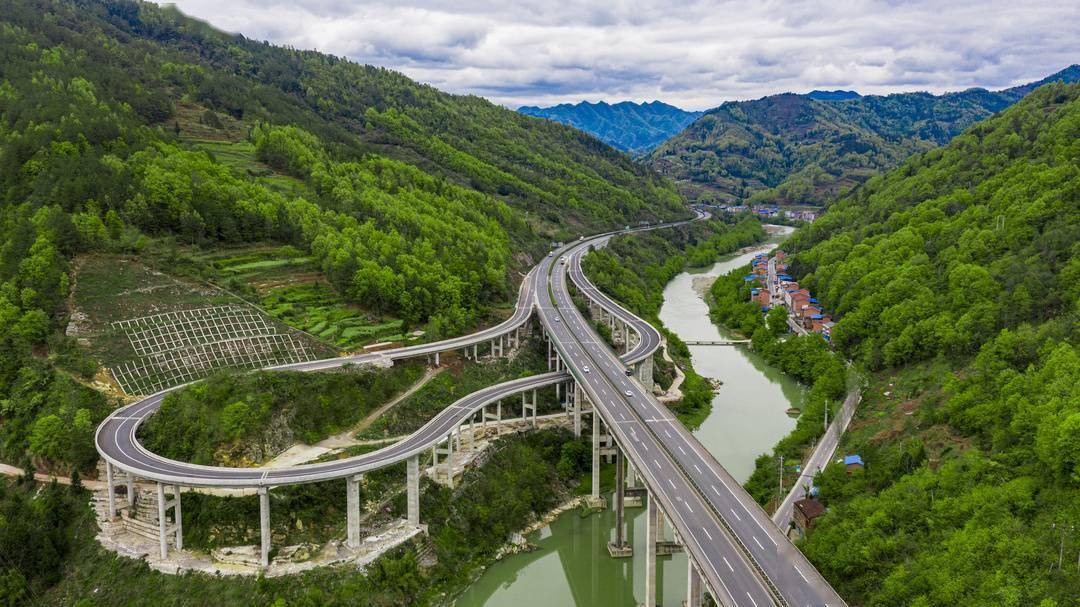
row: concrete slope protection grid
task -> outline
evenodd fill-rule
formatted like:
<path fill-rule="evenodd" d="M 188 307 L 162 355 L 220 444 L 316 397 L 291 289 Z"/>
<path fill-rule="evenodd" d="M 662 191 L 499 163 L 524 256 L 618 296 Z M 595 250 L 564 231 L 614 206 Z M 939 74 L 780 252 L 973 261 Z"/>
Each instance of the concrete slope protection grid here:
<path fill-rule="evenodd" d="M 439 443 L 483 407 L 513 394 L 573 379 L 581 388 L 619 446 L 646 481 L 651 494 L 675 527 L 712 593 L 727 605 L 844 605 L 843 601 L 746 493 L 651 393 L 626 373 L 627 365 L 646 359 L 660 346 L 661 336 L 656 329 L 601 293 L 582 273 L 579 259 L 592 245 L 602 245 L 613 235 L 680 225 L 682 221 L 601 234 L 560 247 L 543 259 L 523 281 L 514 315 L 502 324 L 467 336 L 377 353 L 281 366 L 273 369 L 312 371 L 340 367 L 382 357 L 394 360 L 422 356 L 438 356 L 438 352 L 471 346 L 519 330 L 535 310 L 566 370 L 518 379 L 479 390 L 450 405 L 412 435 L 378 451 L 338 461 L 270 469 L 253 469 L 201 466 L 167 459 L 147 451 L 136 439 L 138 425 L 157 410 L 171 389 L 115 411 L 99 427 L 95 436 L 98 451 L 109 463 L 140 477 L 160 482 L 197 486 L 266 487 L 343 478 L 406 460 Z M 639 341 L 631 351 L 617 358 L 583 317 L 571 299 L 567 286 L 567 270 L 580 291 L 638 334 Z M 582 372 L 589 364 L 599 372 Z M 699 210 L 696 220 L 708 217 Z"/>

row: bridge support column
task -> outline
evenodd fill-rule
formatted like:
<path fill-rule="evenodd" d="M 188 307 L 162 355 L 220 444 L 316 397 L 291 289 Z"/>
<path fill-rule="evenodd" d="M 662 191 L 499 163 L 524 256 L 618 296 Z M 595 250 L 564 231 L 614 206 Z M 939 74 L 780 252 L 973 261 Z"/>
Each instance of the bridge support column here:
<path fill-rule="evenodd" d="M 688 558 L 688 578 L 686 607 L 702 607 L 703 603 L 703 598 L 701 590 L 702 587 L 700 574 L 692 558 Z"/>
<path fill-rule="evenodd" d="M 537 390 L 534 388 L 532 391 L 532 426 L 535 428 L 537 425 Z"/>
<path fill-rule="evenodd" d="M 447 483 L 449 488 L 453 490 L 454 486 L 453 465 L 454 456 L 453 439 L 454 441 L 453 430 L 447 437 L 446 463 Z"/>
<path fill-rule="evenodd" d="M 407 519 L 409 524 L 413 526 L 419 526 L 419 465 L 418 456 L 414 455 L 407 460 Z"/>
<path fill-rule="evenodd" d="M 490 343 L 490 354 L 492 358 L 496 358 L 496 352 L 495 341 L 493 338 Z"/>
<path fill-rule="evenodd" d="M 581 387 L 574 381 L 573 404 L 573 413 L 574 433 L 575 437 L 580 437 L 582 429 L 581 426 Z"/>
<path fill-rule="evenodd" d="M 615 508 L 616 519 L 615 526 L 615 538 L 613 542 L 609 542 L 608 549 L 611 557 L 631 557 L 634 549 L 626 542 L 625 537 L 624 471 L 626 459 L 620 448 L 616 444 L 615 451 L 616 479 Z"/>
<path fill-rule="evenodd" d="M 357 549 L 360 545 L 360 519 L 359 486 L 361 475 L 356 475 L 346 478 L 347 508 L 347 538 L 346 545 L 352 549 Z"/>
<path fill-rule="evenodd" d="M 181 501 L 181 489 L 179 485 L 174 485 L 173 488 L 174 499 L 173 506 L 175 531 L 174 542 L 176 550 L 183 550 L 183 531 Z"/>
<path fill-rule="evenodd" d="M 593 500 L 599 502 L 600 498 L 600 429 L 601 421 L 594 408 L 592 416 L 592 482 L 591 493 Z"/>
<path fill-rule="evenodd" d="M 547 356 L 548 370 L 551 371 L 552 369 L 552 361 L 551 352 L 552 348 L 550 340 L 546 340 L 547 342 Z"/>
<path fill-rule="evenodd" d="M 562 383 L 560 382 L 555 384 L 556 400 L 557 401 L 561 401 L 562 399 Z"/>
<path fill-rule="evenodd" d="M 657 533 L 655 513 L 659 511 L 654 492 L 649 492 L 647 496 L 647 505 L 645 583 L 644 607 L 656 607 L 656 549 Z"/>
<path fill-rule="evenodd" d="M 126 481 L 128 501 L 128 516 L 133 516 L 135 507 L 137 500 L 137 496 L 134 483 L 135 477 L 131 472 L 126 472 Z"/>
<path fill-rule="evenodd" d="M 473 344 L 472 349 L 473 347 L 472 358 L 475 361 L 479 360 L 478 359 L 478 346 L 477 344 Z"/>
<path fill-rule="evenodd" d="M 260 563 L 262 567 L 266 568 L 269 564 L 270 543 L 271 543 L 270 527 L 269 496 L 267 487 L 259 487 L 258 491 L 260 507 L 260 532 L 261 540 Z"/>
<path fill-rule="evenodd" d="M 108 515 L 110 520 L 116 519 L 115 489 L 114 485 L 113 468 L 111 463 L 106 460 L 106 472 L 108 496 Z"/>
<path fill-rule="evenodd" d="M 435 367 L 439 367 L 440 365 L 440 356 L 439 352 L 434 353 Z"/>
<path fill-rule="evenodd" d="M 165 559 L 168 555 L 167 536 L 166 501 L 164 487 L 163 483 L 157 483 L 156 488 L 157 492 L 158 508 L 159 538 L 159 548 L 160 558 Z"/>

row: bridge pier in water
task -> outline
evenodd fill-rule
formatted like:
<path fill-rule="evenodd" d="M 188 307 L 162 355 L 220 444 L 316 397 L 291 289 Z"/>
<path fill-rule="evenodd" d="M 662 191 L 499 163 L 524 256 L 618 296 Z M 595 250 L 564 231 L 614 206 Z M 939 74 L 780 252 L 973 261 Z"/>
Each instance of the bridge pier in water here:
<path fill-rule="evenodd" d="M 649 492 L 647 496 L 646 527 L 645 579 L 644 581 L 645 593 L 643 607 L 656 607 L 656 557 L 657 519 L 656 514 L 659 509 L 654 494 Z"/>
<path fill-rule="evenodd" d="M 625 540 L 625 476 L 626 458 L 620 449 L 616 444 L 615 451 L 616 479 L 616 490 L 614 498 L 615 520 L 615 540 L 608 543 L 608 549 L 610 556 L 617 558 L 632 557 L 634 548 Z"/>

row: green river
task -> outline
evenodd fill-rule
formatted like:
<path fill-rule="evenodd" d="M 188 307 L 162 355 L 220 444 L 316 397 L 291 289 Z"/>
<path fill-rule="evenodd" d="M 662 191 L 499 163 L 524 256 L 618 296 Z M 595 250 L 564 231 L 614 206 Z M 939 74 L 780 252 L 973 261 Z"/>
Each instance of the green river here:
<path fill-rule="evenodd" d="M 485 572 L 456 602 L 457 607 L 504 606 L 519 607 L 569 605 L 585 607 L 633 606 L 643 603 L 643 559 L 612 559 L 607 552 L 607 542 L 614 537 L 614 514 L 610 509 L 584 519 L 575 511 L 567 512 L 529 538 L 539 549 L 501 560 Z M 703 376 L 721 379 L 724 383 L 713 400 L 713 411 L 694 435 L 737 478 L 744 482 L 753 471 L 755 457 L 768 450 L 794 427 L 794 420 L 786 415 L 786 409 L 801 402 L 803 389 L 742 346 L 691 346 L 694 368 Z M 709 321 L 707 305 L 694 289 L 694 280 L 719 275 L 748 263 L 754 254 L 769 250 L 790 228 L 777 228 L 777 233 L 767 244 L 725 258 L 710 267 L 681 273 L 666 287 L 660 317 L 666 326 L 685 340 L 716 340 L 730 337 Z M 658 582 L 663 605 L 680 605 L 686 596 L 686 556 L 659 557 Z M 629 508 L 627 512 L 629 540 L 637 554 L 644 554 L 645 523 L 644 508 Z"/>

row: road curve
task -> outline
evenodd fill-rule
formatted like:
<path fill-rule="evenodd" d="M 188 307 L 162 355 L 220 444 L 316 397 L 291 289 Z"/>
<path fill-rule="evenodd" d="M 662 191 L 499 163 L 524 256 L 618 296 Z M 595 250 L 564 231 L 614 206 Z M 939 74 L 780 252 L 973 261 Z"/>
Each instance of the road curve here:
<path fill-rule="evenodd" d="M 550 385 L 570 379 L 567 373 L 550 373 L 494 385 L 467 396 L 449 406 L 419 430 L 399 442 L 374 452 L 325 464 L 309 464 L 278 468 L 238 468 L 205 466 L 173 460 L 148 451 L 137 439 L 138 427 L 155 412 L 170 393 L 186 386 L 177 386 L 157 393 L 112 412 L 95 430 L 95 447 L 105 460 L 123 470 L 145 479 L 188 486 L 256 487 L 315 482 L 340 478 L 400 462 L 442 440 L 452 427 L 484 405 L 523 391 Z M 575 242 L 555 250 L 525 277 L 519 289 L 519 297 L 511 317 L 495 326 L 461 337 L 378 352 L 270 367 L 266 370 L 297 371 L 319 371 L 360 364 L 378 359 L 403 360 L 470 346 L 498 338 L 522 326 L 532 316 L 537 289 L 546 289 L 547 276 L 538 272 L 537 268 L 559 258 L 566 250 L 609 236 L 610 232 Z M 636 348 L 635 355 L 644 352 L 646 348 Z M 674 224 L 658 224 L 654 229 Z"/>

